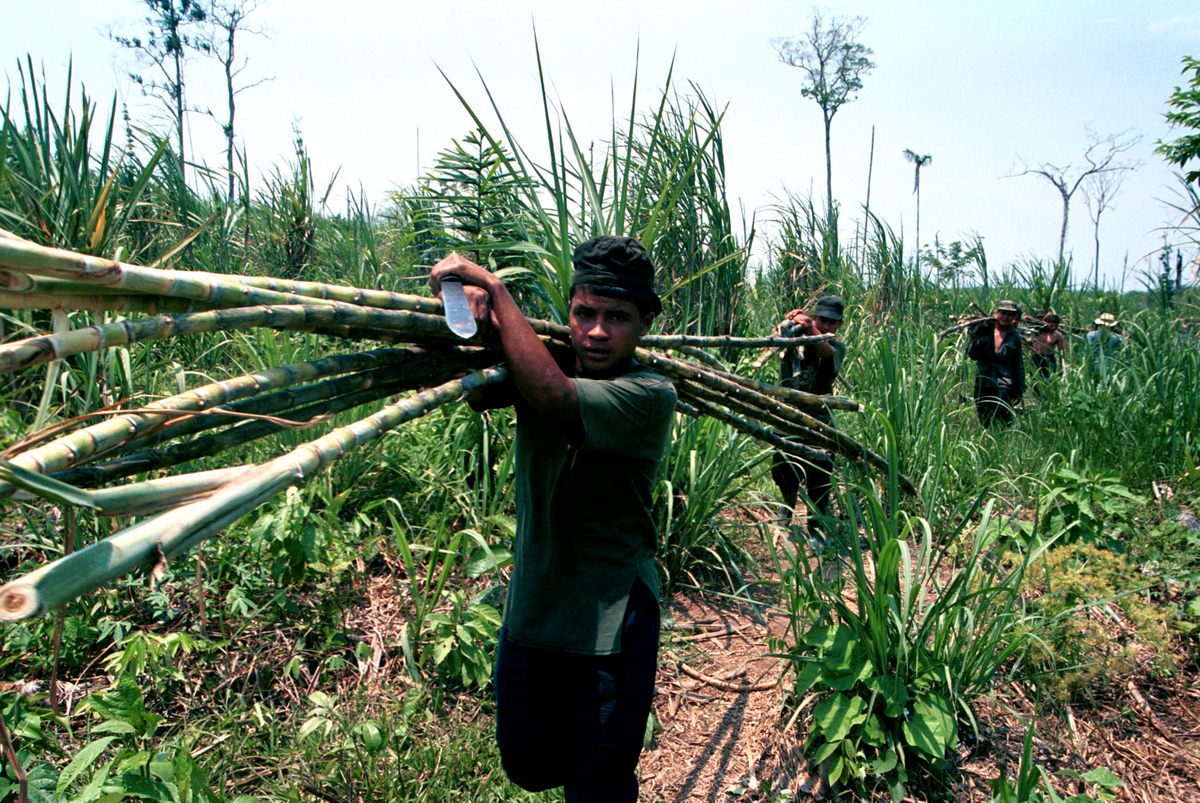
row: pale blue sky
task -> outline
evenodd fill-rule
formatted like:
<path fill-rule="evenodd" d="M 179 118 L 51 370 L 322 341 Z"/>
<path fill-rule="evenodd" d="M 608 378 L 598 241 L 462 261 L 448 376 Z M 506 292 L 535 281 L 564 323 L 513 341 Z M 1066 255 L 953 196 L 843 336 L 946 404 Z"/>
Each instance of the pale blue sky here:
<path fill-rule="evenodd" d="M 802 32 L 809 20 L 811 5 L 780 0 L 579 3 L 566 0 L 402 2 L 265 0 L 252 19 L 270 38 L 246 37 L 240 47 L 250 60 L 247 77 L 274 79 L 240 97 L 239 131 L 252 163 L 264 170 L 288 157 L 293 123 L 300 125 L 320 177 L 340 167 L 339 189 L 362 186 L 377 203 L 388 189 L 411 183 L 441 147 L 470 130 L 471 122 L 436 69 L 439 65 L 479 108 L 487 103 L 474 69 L 486 79 L 521 143 L 539 157 L 543 137 L 532 29 L 536 23 L 544 67 L 578 134 L 603 140 L 610 129 L 612 96 L 620 113 L 627 109 L 637 51 L 641 50 L 641 93 L 646 103 L 661 86 L 674 53 L 676 87 L 693 80 L 714 101 L 730 104 L 724 131 L 730 195 L 763 221 L 784 188 L 823 197 L 822 127 L 818 106 L 800 96 L 799 72 L 779 63 L 769 40 Z M 1175 197 L 1177 181 L 1153 150 L 1155 141 L 1169 134 L 1162 117 L 1185 55 L 1200 55 L 1200 9 L 1180 0 L 871 2 L 847 0 L 822 4 L 828 14 L 867 18 L 862 38 L 877 62 L 860 95 L 833 118 L 834 192 L 848 218 L 857 217 L 865 196 L 871 129 L 876 128 L 871 208 L 911 241 L 915 209 L 912 165 L 901 156 L 905 147 L 934 158 L 922 172 L 922 242 L 983 236 L 992 266 L 1055 254 L 1060 220 L 1059 194 L 1041 178 L 1011 176 L 1028 163 L 1079 163 L 1090 127 L 1100 136 L 1130 130 L 1144 139 L 1129 157 L 1140 162 L 1101 221 L 1101 274 L 1116 283 L 1128 258 L 1127 288 L 1134 289 L 1173 214 L 1162 201 Z M 143 10 L 139 0 L 0 0 L 0 65 L 11 82 L 24 52 L 41 62 L 59 96 L 68 57 L 94 97 L 107 99 L 115 89 L 134 104 L 139 98 L 124 77 L 131 58 L 108 41 L 103 32 L 113 24 L 135 31 Z M 1079 273 L 1092 270 L 1092 225 L 1080 193 L 1072 203 L 1069 243 Z M 218 106 L 223 98 L 216 64 L 196 61 L 191 69 L 192 101 Z M 197 116 L 190 126 L 201 157 L 222 164 L 218 126 Z"/>

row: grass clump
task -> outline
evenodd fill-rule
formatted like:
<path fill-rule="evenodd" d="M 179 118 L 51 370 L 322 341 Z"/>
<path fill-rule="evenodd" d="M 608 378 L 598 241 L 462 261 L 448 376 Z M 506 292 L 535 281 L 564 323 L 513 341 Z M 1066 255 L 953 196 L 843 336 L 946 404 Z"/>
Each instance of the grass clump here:
<path fill-rule="evenodd" d="M 1133 675 L 1169 671 L 1173 665 L 1169 612 L 1151 602 L 1148 591 L 1152 583 L 1123 557 L 1090 543 L 1071 543 L 1048 549 L 1027 576 L 1023 590 L 1040 619 L 1030 632 L 1026 658 L 1037 684 L 1053 699 L 1062 703 L 1095 702 L 1098 695 Z"/>

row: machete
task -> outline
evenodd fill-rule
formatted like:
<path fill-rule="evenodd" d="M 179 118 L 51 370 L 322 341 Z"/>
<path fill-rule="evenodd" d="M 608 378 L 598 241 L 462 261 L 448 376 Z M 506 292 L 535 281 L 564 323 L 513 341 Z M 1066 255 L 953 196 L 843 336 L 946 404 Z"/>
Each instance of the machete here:
<path fill-rule="evenodd" d="M 477 333 L 477 325 L 464 292 L 461 280 L 454 276 L 446 276 L 441 281 L 442 298 L 447 326 L 457 336 L 464 339 L 469 339 Z"/>

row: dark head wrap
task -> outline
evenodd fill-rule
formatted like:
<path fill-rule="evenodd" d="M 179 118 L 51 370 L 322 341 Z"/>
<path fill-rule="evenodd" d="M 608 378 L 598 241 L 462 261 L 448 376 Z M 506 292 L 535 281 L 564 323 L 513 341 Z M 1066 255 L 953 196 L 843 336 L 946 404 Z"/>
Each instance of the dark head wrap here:
<path fill-rule="evenodd" d="M 574 271 L 571 284 L 572 292 L 577 286 L 585 285 L 598 295 L 617 298 L 635 303 L 641 313 L 657 315 L 662 311 L 661 301 L 654 289 L 654 265 L 644 246 L 634 238 L 623 236 L 602 235 L 579 244 L 573 252 Z"/>

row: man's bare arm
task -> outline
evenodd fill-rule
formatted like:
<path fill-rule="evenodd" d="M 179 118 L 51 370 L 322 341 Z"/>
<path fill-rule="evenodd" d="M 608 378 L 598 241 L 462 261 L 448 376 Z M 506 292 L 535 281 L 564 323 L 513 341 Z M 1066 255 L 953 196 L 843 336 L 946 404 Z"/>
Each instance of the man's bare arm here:
<path fill-rule="evenodd" d="M 435 294 L 440 295 L 442 276 L 455 275 L 463 282 L 465 290 L 475 288 L 487 294 L 486 304 L 477 291 L 468 293 L 475 315 L 488 314 L 487 322 L 498 331 L 507 364 L 519 393 L 537 411 L 568 421 L 578 421 L 579 414 L 578 395 L 574 384 L 559 366 L 529 323 L 502 281 L 489 271 L 458 254 L 451 254 L 435 265 L 430 274 L 430 284 Z"/>

